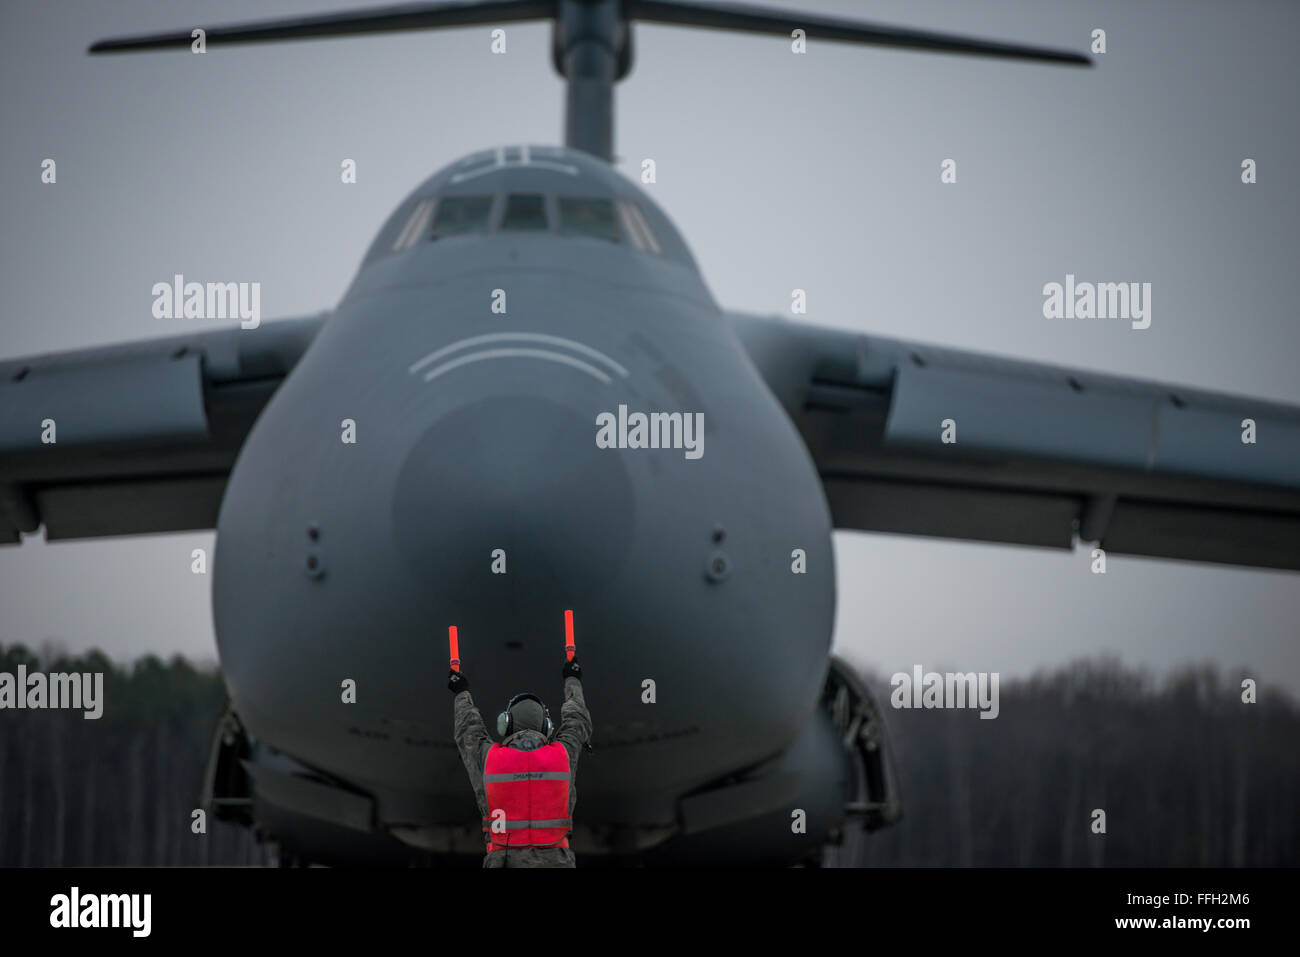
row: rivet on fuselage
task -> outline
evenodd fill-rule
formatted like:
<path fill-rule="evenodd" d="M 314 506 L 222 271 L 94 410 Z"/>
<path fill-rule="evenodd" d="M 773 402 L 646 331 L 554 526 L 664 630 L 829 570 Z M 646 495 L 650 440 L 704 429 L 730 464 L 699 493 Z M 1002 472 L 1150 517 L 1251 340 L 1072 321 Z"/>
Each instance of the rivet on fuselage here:
<path fill-rule="evenodd" d="M 706 563 L 706 577 L 713 582 L 722 582 L 729 577 L 731 570 L 731 564 L 729 558 L 721 551 L 715 551 L 709 557 Z"/>
<path fill-rule="evenodd" d="M 304 565 L 305 571 L 308 577 L 314 579 L 320 579 L 324 574 L 324 563 L 320 556 L 314 552 L 309 552 L 306 557 Z"/>

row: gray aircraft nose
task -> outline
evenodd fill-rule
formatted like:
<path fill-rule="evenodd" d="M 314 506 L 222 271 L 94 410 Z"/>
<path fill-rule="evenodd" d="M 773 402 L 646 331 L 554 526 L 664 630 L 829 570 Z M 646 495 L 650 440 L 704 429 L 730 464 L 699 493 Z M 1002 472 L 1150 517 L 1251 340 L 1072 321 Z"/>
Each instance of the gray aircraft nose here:
<path fill-rule="evenodd" d="M 526 622 L 589 597 L 620 574 L 629 554 L 637 502 L 620 451 L 596 447 L 595 409 L 588 414 L 540 397 L 497 396 L 470 403 L 441 418 L 418 438 L 400 468 L 391 511 L 395 538 L 415 586 L 452 611 L 491 611 L 497 619 L 506 614 Z M 503 551 L 505 576 L 493 573 L 495 550 Z"/>

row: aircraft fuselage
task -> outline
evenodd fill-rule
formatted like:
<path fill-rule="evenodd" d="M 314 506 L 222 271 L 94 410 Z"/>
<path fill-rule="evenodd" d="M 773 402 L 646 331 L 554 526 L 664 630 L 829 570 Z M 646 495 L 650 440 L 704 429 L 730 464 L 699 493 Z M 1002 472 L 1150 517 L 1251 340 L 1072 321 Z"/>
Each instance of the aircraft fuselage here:
<path fill-rule="evenodd" d="M 564 149 L 470 157 L 431 179 L 395 212 L 338 308 L 257 421 L 232 472 L 218 522 L 213 604 L 221 662 L 236 712 L 257 740 L 375 797 L 380 826 L 476 825 L 477 812 L 451 736 L 451 697 L 445 689 L 448 625 L 458 625 L 464 674 L 490 726 L 511 694 L 532 690 L 559 716 L 564 609 L 573 609 L 596 750 L 579 766 L 577 818 L 589 833 L 671 831 L 680 797 L 780 754 L 806 729 L 825 678 L 835 605 L 831 525 L 822 485 L 801 440 L 728 328 L 673 227 L 643 193 L 602 164 Z M 548 228 L 502 230 L 503 206 L 515 195 L 543 196 L 553 218 L 565 196 L 635 203 L 643 216 L 615 241 Z M 492 224 L 482 232 L 425 239 L 435 214 L 422 201 L 492 195 Z M 656 449 L 629 430 L 632 412 L 654 423 Z M 600 437 L 605 413 L 619 423 L 615 448 Z M 654 232 L 638 249 L 628 231 Z M 343 700 L 347 681 L 355 682 L 355 704 Z M 685 429 L 698 427 L 696 456 Z"/>

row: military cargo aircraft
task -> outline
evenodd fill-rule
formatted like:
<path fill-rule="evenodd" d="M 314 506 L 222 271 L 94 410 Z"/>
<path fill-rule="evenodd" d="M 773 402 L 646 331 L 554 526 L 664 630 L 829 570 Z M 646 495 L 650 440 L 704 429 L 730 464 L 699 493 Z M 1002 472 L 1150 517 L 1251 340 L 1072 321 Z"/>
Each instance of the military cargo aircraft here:
<path fill-rule="evenodd" d="M 881 828 L 901 813 L 880 712 L 865 684 L 830 649 L 835 602 L 832 529 L 853 529 L 1071 549 L 1077 538 L 1117 553 L 1300 570 L 1300 410 L 1266 402 L 950 350 L 729 311 L 714 301 L 681 234 L 647 193 L 613 170 L 613 86 L 630 72 L 637 21 L 1075 65 L 1090 62 L 1078 54 L 733 4 L 642 0 L 496 0 L 422 4 L 205 30 L 209 46 L 551 19 L 554 68 L 568 81 L 565 146 L 501 146 L 470 154 L 420 184 L 384 223 L 337 308 L 321 315 L 0 362 L 0 542 L 14 544 L 43 527 L 49 541 L 215 528 L 212 604 L 230 705 L 213 743 L 204 797 L 219 817 L 248 825 L 275 846 L 281 863 L 478 862 L 483 848 L 477 810 L 450 736 L 445 635 L 454 623 L 477 701 L 494 704 L 559 672 L 563 611 L 573 609 L 595 727 L 594 753 L 582 768 L 572 845 L 583 863 L 789 863 L 814 860 L 851 827 Z M 92 53 L 188 48 L 199 38 L 190 30 L 95 43 Z M 344 681 L 356 682 L 356 702 L 341 700 Z M 1260 440 L 1242 443 L 1246 419 Z"/>

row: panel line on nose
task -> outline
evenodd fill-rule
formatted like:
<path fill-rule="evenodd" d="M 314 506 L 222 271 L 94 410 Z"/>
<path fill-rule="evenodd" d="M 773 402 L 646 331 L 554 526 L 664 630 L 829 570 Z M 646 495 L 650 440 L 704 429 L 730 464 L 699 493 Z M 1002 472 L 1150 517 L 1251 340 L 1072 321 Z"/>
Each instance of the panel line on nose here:
<path fill-rule="evenodd" d="M 436 367 L 424 375 L 424 380 L 428 382 L 454 369 L 468 364 L 492 359 L 522 357 L 542 359 L 565 364 L 578 369 L 592 376 L 608 386 L 613 380 L 601 370 L 574 357 L 549 350 L 525 348 L 503 348 L 483 350 L 462 356 Z"/>
<path fill-rule="evenodd" d="M 410 366 L 409 371 L 412 375 L 422 367 L 432 364 L 444 356 L 484 343 L 517 341 L 530 342 L 539 342 L 567 348 L 603 363 L 622 377 L 628 377 L 629 373 L 627 369 L 604 353 L 577 341 L 549 334 L 526 332 L 501 332 L 469 337 L 458 341 L 432 352 Z"/>

